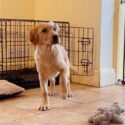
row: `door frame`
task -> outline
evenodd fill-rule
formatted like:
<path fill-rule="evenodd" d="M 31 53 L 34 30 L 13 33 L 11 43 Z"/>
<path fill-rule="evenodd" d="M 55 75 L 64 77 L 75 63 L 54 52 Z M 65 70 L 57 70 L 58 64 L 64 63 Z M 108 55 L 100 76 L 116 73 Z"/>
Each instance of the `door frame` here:
<path fill-rule="evenodd" d="M 117 80 L 121 80 L 122 82 L 123 78 L 123 64 L 124 50 L 124 31 L 125 17 L 125 12 L 124 14 L 125 10 L 125 1 L 124 3 L 125 0 L 121 0 L 119 4 L 119 16 L 118 31 L 118 45 L 117 60 Z"/>

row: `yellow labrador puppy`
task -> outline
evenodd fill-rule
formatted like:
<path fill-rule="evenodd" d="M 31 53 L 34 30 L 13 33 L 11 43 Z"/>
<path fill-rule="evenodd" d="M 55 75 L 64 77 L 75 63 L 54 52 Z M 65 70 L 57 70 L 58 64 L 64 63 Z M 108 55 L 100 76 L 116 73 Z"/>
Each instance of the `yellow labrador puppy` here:
<path fill-rule="evenodd" d="M 60 39 L 58 34 L 59 30 L 59 29 L 58 25 L 53 22 L 48 22 L 50 23 L 43 23 L 37 26 L 36 26 L 30 31 L 29 36 L 30 42 L 32 42 L 35 46 L 36 44 L 35 57 L 36 66 L 39 76 L 40 85 L 42 96 L 42 103 L 39 109 L 40 110 L 44 111 L 49 109 L 49 99 L 48 94 L 53 95 L 54 88 L 55 82 L 55 78 L 59 73 L 60 75 L 60 81 L 59 79 L 60 84 L 62 87 L 63 98 L 70 97 L 72 97 L 72 93 L 71 93 L 69 77 L 70 77 L 70 65 L 69 61 L 65 48 L 58 43 L 60 43 Z M 48 80 L 50 80 L 50 89 L 48 93 L 48 84 L 47 86 Z"/>

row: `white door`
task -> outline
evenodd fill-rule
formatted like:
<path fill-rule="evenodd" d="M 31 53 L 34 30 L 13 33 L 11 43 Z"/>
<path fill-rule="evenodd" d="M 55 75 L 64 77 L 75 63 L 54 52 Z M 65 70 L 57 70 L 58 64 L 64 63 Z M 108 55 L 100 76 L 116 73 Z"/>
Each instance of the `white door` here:
<path fill-rule="evenodd" d="M 119 9 L 119 24 L 118 39 L 118 54 L 117 58 L 118 56 L 117 61 L 117 79 L 121 79 L 122 81 L 123 77 L 123 60 L 124 46 L 124 32 L 125 18 L 125 0 L 119 0 L 120 4 L 118 5 L 120 6 Z"/>

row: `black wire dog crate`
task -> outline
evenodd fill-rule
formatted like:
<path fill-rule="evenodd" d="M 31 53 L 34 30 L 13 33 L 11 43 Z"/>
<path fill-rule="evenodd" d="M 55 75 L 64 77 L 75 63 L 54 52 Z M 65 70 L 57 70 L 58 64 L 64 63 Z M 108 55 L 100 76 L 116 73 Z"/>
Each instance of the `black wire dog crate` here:
<path fill-rule="evenodd" d="M 33 86 L 31 87 L 38 86 L 39 84 L 38 75 L 36 71 L 34 59 L 34 52 L 35 46 L 28 42 L 27 35 L 30 29 L 36 25 L 41 23 L 43 22 L 47 22 L 49 21 L 37 20 L 32 20 L 12 19 L 0 19 L 0 79 L 5 79 L 9 81 L 17 84 L 26 88 L 26 87 Z M 82 70 L 82 74 L 77 74 L 80 75 L 92 75 L 93 65 L 93 54 L 94 34 L 94 30 L 93 28 L 73 27 L 71 29 L 69 22 L 55 21 L 59 26 L 60 27 L 60 31 L 59 36 L 60 34 L 61 43 L 66 49 L 71 62 L 78 70 Z M 57 83 L 58 83 L 58 78 L 56 79 Z"/>

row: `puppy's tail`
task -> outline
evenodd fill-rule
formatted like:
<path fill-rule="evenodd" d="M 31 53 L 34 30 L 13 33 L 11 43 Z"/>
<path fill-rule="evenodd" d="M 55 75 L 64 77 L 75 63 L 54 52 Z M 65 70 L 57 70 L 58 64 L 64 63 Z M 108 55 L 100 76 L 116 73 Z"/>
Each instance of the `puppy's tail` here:
<path fill-rule="evenodd" d="M 78 74 L 79 73 L 77 69 L 73 66 L 70 64 L 70 71 L 76 74 Z"/>

